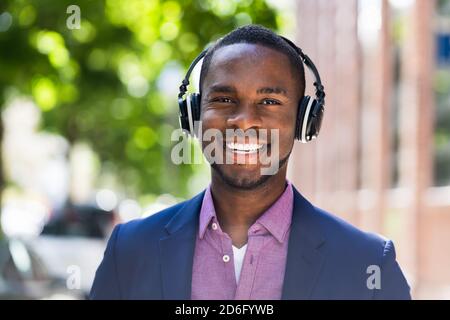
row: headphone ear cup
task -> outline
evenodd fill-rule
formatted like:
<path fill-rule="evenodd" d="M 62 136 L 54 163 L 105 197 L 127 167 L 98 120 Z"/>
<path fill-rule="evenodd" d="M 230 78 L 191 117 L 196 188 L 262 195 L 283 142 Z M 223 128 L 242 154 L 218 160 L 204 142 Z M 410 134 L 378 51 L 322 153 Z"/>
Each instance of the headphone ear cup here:
<path fill-rule="evenodd" d="M 317 100 L 315 100 L 312 106 L 311 111 L 308 118 L 307 135 L 309 138 L 308 142 L 309 141 L 316 138 L 319 134 L 322 122 L 324 111 L 324 106 L 320 104 Z"/>
<path fill-rule="evenodd" d="M 190 97 L 192 114 L 193 130 L 192 134 L 196 136 L 200 135 L 199 134 L 198 130 L 201 128 L 199 128 L 200 122 L 199 124 L 200 118 L 200 110 L 201 104 L 200 106 L 201 97 L 199 93 L 194 93 L 190 95 Z"/>
<path fill-rule="evenodd" d="M 296 139 L 301 141 L 302 139 L 302 131 L 303 123 L 305 120 L 305 113 L 309 102 L 311 98 L 310 96 L 304 96 L 300 102 L 298 106 L 297 117 L 296 122 L 295 137 Z"/>
<path fill-rule="evenodd" d="M 187 106 L 187 102 L 185 99 L 181 98 L 179 98 L 178 101 L 180 113 L 179 116 L 179 120 L 181 129 L 189 131 L 189 123 Z"/>

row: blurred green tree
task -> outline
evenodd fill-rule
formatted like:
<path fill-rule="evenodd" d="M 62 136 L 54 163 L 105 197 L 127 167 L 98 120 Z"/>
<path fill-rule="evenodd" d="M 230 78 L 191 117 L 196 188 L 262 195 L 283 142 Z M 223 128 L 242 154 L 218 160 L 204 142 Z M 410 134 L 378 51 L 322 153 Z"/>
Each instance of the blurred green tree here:
<path fill-rule="evenodd" d="M 170 134 L 178 125 L 176 95 L 168 97 L 160 88 L 173 87 L 175 94 L 183 73 L 178 78 L 163 76 L 168 69 L 183 71 L 193 59 L 207 44 L 240 25 L 251 23 L 261 24 L 277 30 L 277 14 L 264 0 L 204 0 L 158 1 L 154 0 L 56 1 L 7 0 L 0 2 L 0 101 L 2 107 L 10 95 L 30 95 L 43 112 L 42 129 L 63 135 L 72 144 L 78 141 L 87 141 L 98 155 L 104 168 L 114 172 L 129 192 L 161 193 L 168 192 L 181 197 L 188 195 L 187 180 L 196 169 L 192 166 L 175 166 L 170 161 Z M 80 7 L 80 29 L 70 29 L 68 23 L 74 23 L 71 4 Z"/>

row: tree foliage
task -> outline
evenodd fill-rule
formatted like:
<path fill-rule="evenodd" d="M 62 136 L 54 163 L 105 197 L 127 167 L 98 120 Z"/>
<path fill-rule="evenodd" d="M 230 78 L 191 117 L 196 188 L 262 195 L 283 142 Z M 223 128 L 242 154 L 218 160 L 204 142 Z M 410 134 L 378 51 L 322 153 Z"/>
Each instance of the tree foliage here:
<path fill-rule="evenodd" d="M 167 97 L 167 88 L 172 88 L 176 94 L 182 74 L 175 78 L 168 73 L 168 69 L 183 71 L 195 57 L 207 44 L 240 25 L 252 22 L 276 29 L 276 12 L 262 0 L 209 0 L 157 1 L 153 0 L 55 1 L 9 0 L 0 4 L 0 13 L 8 12 L 13 19 L 10 28 L 4 26 L 7 19 L 3 16 L 3 25 L 7 30 L 0 32 L 0 106 L 12 94 L 29 94 L 44 113 L 42 129 L 58 133 L 67 138 L 70 143 L 85 141 L 89 143 L 98 155 L 104 169 L 115 173 L 130 192 L 143 193 L 155 193 L 170 192 L 177 196 L 188 196 L 187 180 L 193 173 L 196 167 L 186 165 L 176 166 L 170 162 L 170 132 L 178 127 L 176 95 Z M 75 4 L 81 9 L 81 29 L 68 29 L 66 22 L 71 15 L 66 9 Z"/>

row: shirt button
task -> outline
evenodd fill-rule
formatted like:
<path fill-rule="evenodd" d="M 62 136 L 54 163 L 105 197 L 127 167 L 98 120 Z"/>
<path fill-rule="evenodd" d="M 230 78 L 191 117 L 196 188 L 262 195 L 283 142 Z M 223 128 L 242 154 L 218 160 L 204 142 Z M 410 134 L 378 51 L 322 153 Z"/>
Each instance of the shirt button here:
<path fill-rule="evenodd" d="M 224 263 L 225 262 L 229 262 L 230 258 L 229 255 L 224 255 L 223 258 Z"/>
<path fill-rule="evenodd" d="M 211 226 L 213 230 L 217 230 L 218 228 L 218 227 L 217 223 L 212 223 L 212 226 Z"/>

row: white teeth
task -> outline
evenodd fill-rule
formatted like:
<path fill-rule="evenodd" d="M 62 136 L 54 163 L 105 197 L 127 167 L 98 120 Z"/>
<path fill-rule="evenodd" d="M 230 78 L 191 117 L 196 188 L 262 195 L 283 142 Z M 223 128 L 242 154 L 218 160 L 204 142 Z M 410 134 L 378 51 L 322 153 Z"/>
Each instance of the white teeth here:
<path fill-rule="evenodd" d="M 263 147 L 263 145 L 261 144 L 245 144 L 235 143 L 231 142 L 233 143 L 227 143 L 227 147 L 232 150 L 237 152 L 238 153 L 243 152 L 247 152 L 247 153 L 256 151 Z"/>

